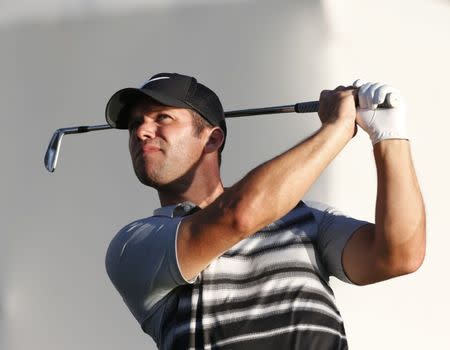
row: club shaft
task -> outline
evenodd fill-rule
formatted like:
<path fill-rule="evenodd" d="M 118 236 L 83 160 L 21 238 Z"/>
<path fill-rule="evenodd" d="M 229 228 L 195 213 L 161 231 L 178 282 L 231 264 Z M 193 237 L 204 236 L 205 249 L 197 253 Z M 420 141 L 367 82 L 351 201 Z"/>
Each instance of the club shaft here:
<path fill-rule="evenodd" d="M 319 108 L 319 101 L 310 101 L 308 102 L 303 102 L 291 105 L 286 105 L 269 107 L 238 110 L 228 111 L 224 113 L 226 118 L 232 118 L 248 116 L 273 114 L 292 113 L 311 113 L 318 112 Z M 84 126 L 62 128 L 57 130 L 65 134 L 70 134 L 83 133 L 91 131 L 111 129 L 112 127 L 107 124 L 102 125 Z M 389 93 L 384 103 L 378 105 L 378 108 L 392 108 L 393 106 L 389 99 L 390 95 Z"/>
<path fill-rule="evenodd" d="M 258 115 L 270 114 L 289 113 L 304 113 L 315 112 L 319 109 L 315 108 L 316 103 L 318 108 L 318 101 L 311 102 L 299 103 L 295 105 L 291 105 L 270 107 L 251 109 L 237 110 L 225 112 L 225 118 L 231 118 Z M 61 128 L 56 131 L 65 135 L 72 134 L 84 133 L 94 131 L 112 129 L 111 125 L 105 124 L 100 125 L 84 126 L 80 126 Z M 303 109 L 297 111 L 297 105 L 302 105 Z M 309 106 L 306 109 L 305 106 Z"/>
<path fill-rule="evenodd" d="M 64 134 L 74 134 L 83 133 L 91 131 L 103 130 L 112 128 L 110 125 L 106 124 L 101 124 L 103 125 L 84 126 L 80 126 L 63 128 L 56 130 Z"/>
<path fill-rule="evenodd" d="M 309 102 L 303 102 L 292 105 L 288 105 L 262 108 L 239 110 L 225 112 L 225 117 L 230 118 L 247 116 L 260 115 L 272 114 L 289 113 L 311 113 L 318 112 L 319 108 L 319 101 L 311 101 Z M 395 106 L 395 96 L 388 94 L 384 102 L 379 104 L 377 108 L 383 109 L 387 108 L 391 108 Z M 358 106 L 358 101 L 356 101 L 356 105 Z"/>
<path fill-rule="evenodd" d="M 225 117 L 227 118 L 231 118 L 247 116 L 260 115 L 272 114 L 285 113 L 291 113 L 295 112 L 295 105 L 287 105 L 283 106 L 280 106 L 260 108 L 251 109 L 237 110 L 225 112 Z"/>
<path fill-rule="evenodd" d="M 293 105 L 278 106 L 261 108 L 239 110 L 229 111 L 224 113 L 226 118 L 231 118 L 247 116 L 262 115 L 269 114 L 292 113 L 296 112 L 299 113 L 304 113 L 317 112 L 318 108 L 318 101 L 314 101 L 312 102 L 308 102 L 300 103 Z M 70 134 L 75 134 L 88 132 L 92 131 L 103 130 L 111 129 L 112 127 L 106 123 L 101 125 L 83 126 L 68 127 L 59 129 L 57 130 L 65 135 Z"/>
<path fill-rule="evenodd" d="M 50 142 L 44 158 L 46 169 L 53 173 L 57 163 L 62 137 L 67 134 L 73 134 L 84 133 L 94 131 L 112 129 L 111 125 L 105 124 L 100 125 L 69 127 L 58 129 L 54 134 Z M 319 108 L 319 101 L 311 101 L 309 102 L 303 102 L 292 105 L 288 105 L 251 109 L 237 110 L 225 112 L 225 118 L 232 118 L 248 116 L 273 114 L 288 113 L 309 113 L 318 112 Z M 378 108 L 391 108 L 395 106 L 396 101 L 396 97 L 388 94 L 385 101 L 381 104 L 378 105 Z"/>

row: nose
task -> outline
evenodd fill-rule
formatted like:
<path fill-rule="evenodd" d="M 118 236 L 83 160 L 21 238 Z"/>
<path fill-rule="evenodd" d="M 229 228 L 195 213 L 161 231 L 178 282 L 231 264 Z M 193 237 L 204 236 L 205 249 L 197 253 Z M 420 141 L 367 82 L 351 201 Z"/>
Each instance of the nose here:
<path fill-rule="evenodd" d="M 139 122 L 135 130 L 135 133 L 138 139 L 142 141 L 155 138 L 156 132 L 156 127 L 155 123 L 152 118 L 144 116 L 143 116 Z"/>

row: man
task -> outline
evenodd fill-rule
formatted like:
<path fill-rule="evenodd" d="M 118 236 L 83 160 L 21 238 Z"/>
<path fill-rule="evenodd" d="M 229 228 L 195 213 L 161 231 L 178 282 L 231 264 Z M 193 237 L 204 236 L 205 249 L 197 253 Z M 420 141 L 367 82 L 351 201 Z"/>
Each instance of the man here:
<path fill-rule="evenodd" d="M 220 156 L 227 133 L 222 106 L 216 94 L 193 78 L 178 74 L 161 73 L 154 76 L 140 89 L 122 89 L 112 96 L 106 108 L 106 117 L 109 124 L 120 129 L 129 128 L 129 148 L 135 172 L 141 183 L 157 189 L 162 207 L 154 211 L 154 216 L 135 221 L 121 229 L 108 248 L 106 266 L 110 278 L 144 331 L 152 337 L 160 349 L 346 349 L 347 345 L 343 323 L 328 284 L 329 275 L 357 285 L 369 284 L 416 271 L 423 261 L 425 248 L 425 219 L 424 206 L 412 162 L 406 133 L 404 102 L 394 109 L 375 109 L 393 89 L 388 86 L 370 83 L 321 91 L 319 114 L 323 126 L 313 135 L 276 157 L 255 168 L 230 188 L 223 188 L 220 176 Z M 348 217 L 327 206 L 303 202 L 302 198 L 324 169 L 355 135 L 358 125 L 368 132 L 372 140 L 378 176 L 378 187 L 375 225 Z M 355 106 L 355 96 L 359 97 L 359 110 Z"/>

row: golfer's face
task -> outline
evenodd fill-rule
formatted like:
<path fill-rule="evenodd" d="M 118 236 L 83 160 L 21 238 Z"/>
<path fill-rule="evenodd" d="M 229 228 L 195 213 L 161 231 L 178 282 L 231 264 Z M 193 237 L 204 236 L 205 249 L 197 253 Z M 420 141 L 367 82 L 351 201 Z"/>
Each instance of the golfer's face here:
<path fill-rule="evenodd" d="M 170 184 L 184 175 L 195 163 L 200 157 L 203 151 L 203 138 L 194 136 L 191 111 L 185 109 L 158 105 L 147 102 L 139 102 L 133 110 L 129 125 L 130 136 L 129 145 L 130 154 L 135 172 L 141 182 L 157 189 Z"/>

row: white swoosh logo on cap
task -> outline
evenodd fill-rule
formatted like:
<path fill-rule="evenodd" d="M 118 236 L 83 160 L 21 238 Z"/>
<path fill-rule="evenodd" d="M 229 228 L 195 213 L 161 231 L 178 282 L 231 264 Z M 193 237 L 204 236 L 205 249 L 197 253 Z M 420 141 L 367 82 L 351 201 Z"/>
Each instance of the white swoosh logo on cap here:
<path fill-rule="evenodd" d="M 170 79 L 170 77 L 158 77 L 156 78 L 151 79 L 147 82 L 150 82 L 163 79 Z"/>
<path fill-rule="evenodd" d="M 148 84 L 148 83 L 159 80 L 166 79 L 170 79 L 170 77 L 164 76 L 162 77 L 157 77 L 149 80 L 142 85 L 141 88 Z"/>

